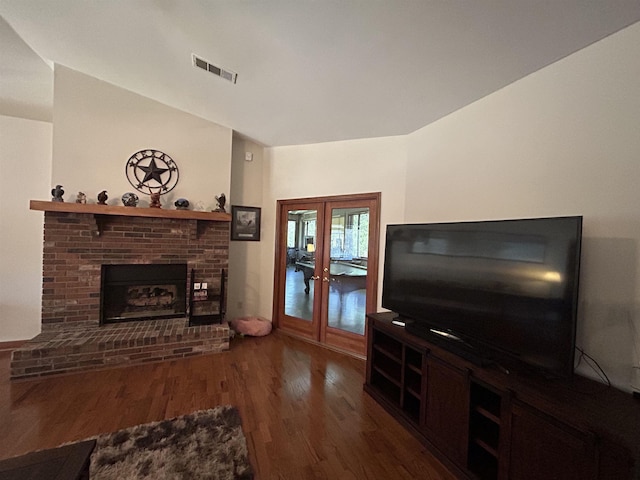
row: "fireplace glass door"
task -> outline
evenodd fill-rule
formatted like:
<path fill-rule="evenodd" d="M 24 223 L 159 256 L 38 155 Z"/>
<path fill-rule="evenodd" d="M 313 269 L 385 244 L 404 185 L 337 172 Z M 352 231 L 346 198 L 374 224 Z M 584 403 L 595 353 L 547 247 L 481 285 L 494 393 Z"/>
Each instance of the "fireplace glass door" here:
<path fill-rule="evenodd" d="M 101 324 L 140 320 L 186 317 L 186 298 L 187 264 L 128 264 L 126 265 L 102 265 L 101 303 Z"/>

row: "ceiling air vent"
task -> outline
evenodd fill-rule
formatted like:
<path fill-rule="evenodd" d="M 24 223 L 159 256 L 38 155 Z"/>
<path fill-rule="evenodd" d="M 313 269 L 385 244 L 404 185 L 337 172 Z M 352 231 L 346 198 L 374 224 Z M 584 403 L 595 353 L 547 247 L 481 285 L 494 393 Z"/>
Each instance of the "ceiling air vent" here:
<path fill-rule="evenodd" d="M 193 65 L 198 68 L 202 69 L 222 78 L 235 84 L 237 80 L 237 73 L 231 71 L 218 66 L 214 65 L 203 59 L 199 57 L 194 54 L 192 54 Z"/>

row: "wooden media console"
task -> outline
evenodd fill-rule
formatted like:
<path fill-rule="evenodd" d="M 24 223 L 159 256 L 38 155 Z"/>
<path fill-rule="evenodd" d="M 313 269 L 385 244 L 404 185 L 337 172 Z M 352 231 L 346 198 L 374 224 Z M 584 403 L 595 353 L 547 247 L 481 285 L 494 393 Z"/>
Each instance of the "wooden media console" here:
<path fill-rule="evenodd" d="M 510 373 L 496 366 L 478 366 L 436 345 L 406 332 L 403 327 L 392 324 L 395 313 L 368 314 L 368 351 L 365 390 L 392 415 L 428 446 L 461 478 L 501 480 L 620 480 L 640 478 L 640 402 L 629 394 L 577 375 L 565 380 L 551 380 L 518 372 Z"/>

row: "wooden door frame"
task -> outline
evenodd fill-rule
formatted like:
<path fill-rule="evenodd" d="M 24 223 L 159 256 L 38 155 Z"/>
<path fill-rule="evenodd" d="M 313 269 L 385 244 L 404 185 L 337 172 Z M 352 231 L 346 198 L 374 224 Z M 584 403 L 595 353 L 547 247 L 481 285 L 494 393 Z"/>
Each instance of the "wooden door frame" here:
<path fill-rule="evenodd" d="M 353 194 L 278 200 L 276 212 L 276 227 L 274 261 L 274 287 L 272 317 L 274 328 L 280 328 L 280 322 L 279 314 L 284 308 L 284 293 L 281 286 L 283 279 L 282 275 L 287 274 L 282 267 L 283 255 L 286 255 L 286 249 L 282 250 L 280 246 L 286 243 L 287 230 L 283 226 L 282 213 L 287 206 L 305 203 L 329 203 L 359 201 L 373 202 L 376 208 L 370 210 L 370 228 L 369 249 L 367 263 L 367 282 L 366 313 L 371 313 L 377 311 L 380 235 L 380 223 L 381 193 L 376 191 L 371 193 Z M 364 339 L 364 347 L 366 353 L 366 342 L 368 333 L 365 326 Z M 310 341 L 317 342 L 315 338 Z"/>

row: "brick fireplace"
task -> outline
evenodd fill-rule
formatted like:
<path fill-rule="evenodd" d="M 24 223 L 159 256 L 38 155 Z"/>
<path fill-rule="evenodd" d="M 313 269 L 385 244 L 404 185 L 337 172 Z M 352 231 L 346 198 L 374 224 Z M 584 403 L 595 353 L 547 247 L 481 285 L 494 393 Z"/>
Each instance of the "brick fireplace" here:
<path fill-rule="evenodd" d="M 229 344 L 229 329 L 225 323 L 190 327 L 186 315 L 154 315 L 144 319 L 126 318 L 121 322 L 100 322 L 104 270 L 112 266 L 163 265 L 194 273 L 196 282 L 207 282 L 211 291 L 220 290 L 221 273 L 228 265 L 229 229 L 230 216 L 226 213 L 181 211 L 146 208 L 87 205 L 32 201 L 31 209 L 45 211 L 43 254 L 42 333 L 13 352 L 11 366 L 11 378 L 25 378 L 119 365 L 161 360 L 226 350 Z M 156 294 L 173 295 L 170 289 L 156 287 Z M 189 282 L 185 290 L 188 299 Z"/>

